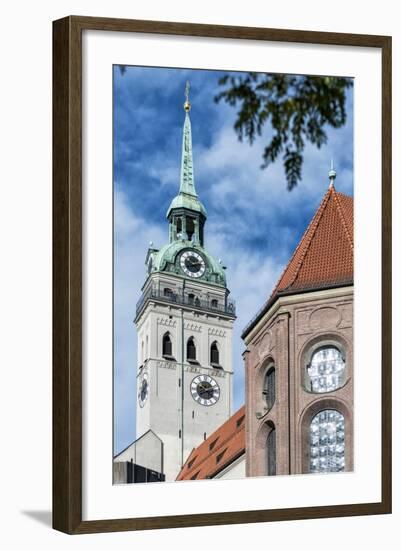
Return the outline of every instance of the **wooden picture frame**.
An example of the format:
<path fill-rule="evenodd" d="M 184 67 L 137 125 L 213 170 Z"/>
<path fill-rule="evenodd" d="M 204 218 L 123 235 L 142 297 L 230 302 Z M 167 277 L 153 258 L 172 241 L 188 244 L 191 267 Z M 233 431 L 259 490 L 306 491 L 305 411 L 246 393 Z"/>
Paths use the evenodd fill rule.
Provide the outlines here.
<path fill-rule="evenodd" d="M 53 22 L 53 528 L 71 534 L 229 524 L 380 514 L 391 513 L 391 65 L 391 37 L 381 36 L 195 24 L 71 16 Z M 198 514 L 121 519 L 82 521 L 82 252 L 82 34 L 83 30 L 94 30 L 248 40 L 261 40 L 305 44 L 355 46 L 380 49 L 382 62 L 382 333 L 382 495 L 380 501 L 371 503 Z"/>

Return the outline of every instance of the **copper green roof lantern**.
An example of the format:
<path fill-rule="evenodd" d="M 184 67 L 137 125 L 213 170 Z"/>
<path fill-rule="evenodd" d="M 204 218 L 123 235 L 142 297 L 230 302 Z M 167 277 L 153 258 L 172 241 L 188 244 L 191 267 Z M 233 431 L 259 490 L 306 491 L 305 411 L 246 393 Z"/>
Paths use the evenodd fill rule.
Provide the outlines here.
<path fill-rule="evenodd" d="M 186 83 L 185 94 L 186 100 L 184 104 L 185 118 L 183 131 L 182 154 L 181 164 L 180 183 L 179 193 L 172 201 L 167 212 L 167 217 L 169 220 L 173 209 L 179 209 L 183 208 L 197 212 L 201 214 L 206 218 L 207 216 L 206 209 L 198 197 L 195 187 L 193 161 L 191 124 L 189 114 L 191 107 L 189 100 L 189 82 Z"/>
<path fill-rule="evenodd" d="M 187 83 L 185 91 L 186 99 L 184 104 L 185 116 L 183 135 L 182 158 L 179 193 L 172 201 L 167 213 L 169 224 L 169 241 L 166 245 L 159 249 L 154 248 L 153 243 L 150 244 L 146 260 L 149 275 L 158 272 L 165 272 L 178 277 L 194 280 L 194 276 L 198 282 L 226 287 L 226 280 L 225 267 L 221 261 L 214 258 L 206 249 L 204 245 L 204 227 L 206 220 L 206 210 L 197 195 L 194 182 L 191 128 L 189 113 L 191 106 L 189 99 L 189 84 Z M 185 258 L 190 256 L 199 268 L 199 275 L 193 276 L 185 270 Z M 229 292 L 227 288 L 227 297 Z"/>

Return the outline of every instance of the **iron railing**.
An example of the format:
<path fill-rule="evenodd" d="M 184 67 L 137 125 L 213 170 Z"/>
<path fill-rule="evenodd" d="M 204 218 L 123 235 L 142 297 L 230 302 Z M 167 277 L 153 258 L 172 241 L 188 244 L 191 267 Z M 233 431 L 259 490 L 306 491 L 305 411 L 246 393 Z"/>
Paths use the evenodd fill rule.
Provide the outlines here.
<path fill-rule="evenodd" d="M 232 317 L 236 317 L 236 311 L 235 302 L 228 298 L 225 303 L 216 303 L 212 300 L 207 300 L 185 294 L 170 292 L 172 293 L 165 293 L 165 291 L 160 289 L 151 287 L 145 292 L 143 294 L 137 303 L 136 308 L 136 317 L 138 317 L 148 300 L 155 299 L 172 304 L 183 305 L 194 309 L 205 310 L 211 312 L 221 313 Z"/>

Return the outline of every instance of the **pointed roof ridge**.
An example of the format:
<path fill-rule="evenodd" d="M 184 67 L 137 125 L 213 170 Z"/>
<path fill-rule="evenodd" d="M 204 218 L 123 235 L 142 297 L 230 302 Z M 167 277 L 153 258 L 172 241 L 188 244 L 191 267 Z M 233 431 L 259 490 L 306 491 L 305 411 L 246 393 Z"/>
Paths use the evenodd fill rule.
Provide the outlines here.
<path fill-rule="evenodd" d="M 341 197 L 349 201 L 350 197 L 342 193 L 335 191 L 334 195 L 334 199 L 338 209 L 340 217 L 342 223 L 350 245 L 352 249 L 354 248 L 353 235 L 353 228 L 349 228 L 348 226 L 346 217 L 344 213 L 343 207 L 340 200 L 340 196 Z"/>
<path fill-rule="evenodd" d="M 325 194 L 317 210 L 312 218 L 268 299 L 256 315 L 243 330 L 242 339 L 246 336 L 264 314 L 280 296 L 343 286 L 353 285 L 353 198 L 337 191 L 332 183 Z"/>
<path fill-rule="evenodd" d="M 296 282 L 304 265 L 313 243 L 317 232 L 325 216 L 326 211 L 331 203 L 333 204 L 337 213 L 352 254 L 353 254 L 353 239 L 346 220 L 339 195 L 336 190 L 334 185 L 331 185 L 324 196 L 320 205 L 303 235 L 290 260 L 283 272 L 272 294 L 272 298 L 276 292 L 282 292 L 291 288 Z M 300 256 L 293 267 L 293 274 L 289 273 L 291 268 L 299 252 Z M 352 197 L 342 194 L 343 199 L 352 201 Z M 281 283 L 285 280 L 287 274 L 289 278 L 281 288 Z M 304 283 L 305 287 L 309 287 L 312 283 Z M 326 237 L 330 238 L 330 234 Z"/>
<path fill-rule="evenodd" d="M 327 191 L 318 209 L 307 227 L 290 259 L 284 269 L 272 293 L 273 296 L 280 285 L 280 284 L 301 247 L 306 243 L 305 248 L 300 257 L 297 263 L 297 266 L 292 277 L 286 287 L 291 286 L 295 281 L 298 275 L 308 251 L 318 226 L 333 190 L 335 191 L 334 186 L 331 186 Z M 309 231 L 310 233 L 308 238 Z"/>

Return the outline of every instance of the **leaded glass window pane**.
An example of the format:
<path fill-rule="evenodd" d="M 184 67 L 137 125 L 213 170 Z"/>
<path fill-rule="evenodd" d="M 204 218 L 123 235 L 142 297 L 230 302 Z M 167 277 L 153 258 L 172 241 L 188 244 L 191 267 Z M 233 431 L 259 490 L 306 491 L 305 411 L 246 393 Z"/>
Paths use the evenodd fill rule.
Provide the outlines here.
<path fill-rule="evenodd" d="M 264 387 L 263 394 L 264 392 L 267 407 L 269 410 L 273 407 L 275 400 L 275 368 L 271 367 L 266 374 L 265 378 Z"/>
<path fill-rule="evenodd" d="M 345 362 L 339 350 L 334 347 L 326 347 L 316 350 L 312 356 L 311 361 L 307 368 L 309 389 L 315 393 L 323 393 L 332 391 L 342 386 L 344 382 L 345 372 Z"/>
<path fill-rule="evenodd" d="M 276 475 L 276 431 L 274 427 L 273 427 L 270 432 L 267 439 L 267 471 L 268 475 Z"/>
<path fill-rule="evenodd" d="M 324 473 L 344 471 L 345 465 L 345 424 L 344 417 L 339 411 L 327 409 L 319 412 L 312 420 L 310 426 L 310 473 Z"/>

